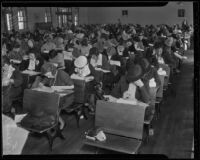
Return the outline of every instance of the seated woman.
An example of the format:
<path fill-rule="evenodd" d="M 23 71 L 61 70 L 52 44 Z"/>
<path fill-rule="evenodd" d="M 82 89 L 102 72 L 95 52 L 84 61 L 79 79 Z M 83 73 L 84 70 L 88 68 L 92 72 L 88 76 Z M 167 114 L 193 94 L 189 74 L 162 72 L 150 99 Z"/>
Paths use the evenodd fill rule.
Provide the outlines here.
<path fill-rule="evenodd" d="M 65 49 L 64 40 L 62 37 L 59 36 L 54 39 L 55 40 L 56 50 L 64 50 Z"/>
<path fill-rule="evenodd" d="M 107 71 L 109 72 L 110 70 L 110 64 L 109 64 L 107 59 L 106 56 L 101 54 L 96 47 L 94 47 L 90 49 L 90 53 L 88 58 L 89 58 L 90 63 L 95 69 L 95 80 L 98 82 L 102 82 L 103 80 L 103 73 Z M 102 72 L 99 72 L 100 71 Z"/>
<path fill-rule="evenodd" d="M 13 113 L 11 113 L 12 109 L 12 101 L 18 97 L 22 95 L 22 87 L 23 79 L 21 74 L 19 70 L 15 69 L 10 63 L 10 61 L 7 56 L 3 56 L 2 69 L 2 77 L 3 95 L 3 113 L 7 114 L 8 116 L 12 116 L 13 118 Z"/>
<path fill-rule="evenodd" d="M 51 50 L 49 53 L 49 62 L 54 63 L 58 65 L 58 68 L 63 68 L 64 69 L 65 68 L 64 55 L 61 50 Z"/>
<path fill-rule="evenodd" d="M 89 62 L 85 56 L 80 56 L 74 61 L 75 71 L 71 76 L 72 79 L 77 79 L 84 80 L 86 83 L 86 94 L 87 92 L 86 100 L 84 101 L 89 102 L 89 106 L 90 114 L 94 114 L 95 102 L 95 92 L 94 87 L 95 83 L 94 79 L 95 75 L 95 71 L 92 65 L 87 63 Z M 87 83 L 88 82 L 90 83 Z"/>
<path fill-rule="evenodd" d="M 28 56 L 24 56 L 21 64 L 20 65 L 19 69 L 22 71 L 25 70 L 30 70 L 34 71 L 39 72 L 41 68 L 41 62 L 36 58 L 35 53 L 29 53 L 29 54 Z"/>
<path fill-rule="evenodd" d="M 9 52 L 8 55 L 9 59 L 14 59 L 15 60 L 22 61 L 22 57 L 23 57 L 22 53 L 20 51 L 20 44 L 19 43 L 15 43 L 12 49 L 13 50 Z"/>
<path fill-rule="evenodd" d="M 81 55 L 88 57 L 89 53 L 89 52 L 92 47 L 89 43 L 88 45 L 88 41 L 85 37 L 81 42 L 80 51 L 81 51 Z"/>
<path fill-rule="evenodd" d="M 170 68 L 169 67 L 165 62 L 162 55 L 163 51 L 163 48 L 161 47 L 163 47 L 161 43 L 155 43 L 153 52 L 155 57 L 155 61 L 157 61 L 159 69 L 160 68 L 161 68 L 166 71 L 166 72 L 169 77 L 170 73 Z"/>
<path fill-rule="evenodd" d="M 128 90 L 129 84 L 130 83 L 135 83 L 136 87 L 137 85 L 136 98 L 139 100 L 145 103 L 149 103 L 150 101 L 150 97 L 148 92 L 144 84 L 141 80 L 142 76 L 143 76 L 143 72 L 142 67 L 138 64 L 131 64 L 128 68 L 126 75 L 122 76 L 120 79 L 120 81 L 116 84 L 111 93 L 112 96 L 116 98 L 120 98 L 123 97 L 124 92 Z"/>
<path fill-rule="evenodd" d="M 149 62 L 146 58 L 142 58 L 139 63 L 140 63 L 144 71 L 144 74 L 142 78 L 143 81 L 148 90 L 151 88 L 151 82 L 152 80 L 154 84 L 155 81 L 156 86 L 154 87 L 159 88 L 161 85 L 161 81 L 158 75 L 157 70 L 155 67 L 151 66 Z"/>
<path fill-rule="evenodd" d="M 47 62 L 42 66 L 41 71 L 43 76 L 37 76 L 34 83 L 33 82 L 32 89 L 36 89 L 37 88 L 46 90 L 51 90 L 50 86 L 68 86 L 68 89 L 73 89 L 74 87 L 73 82 L 67 73 L 62 70 L 57 69 L 53 64 Z M 65 124 L 61 117 L 59 117 L 61 131 L 64 128 Z M 64 99 L 62 106 L 66 106 L 71 105 L 66 101 Z"/>
<path fill-rule="evenodd" d="M 106 97 L 111 101 L 120 103 L 122 102 L 136 105 L 145 104 L 143 103 L 150 104 L 151 100 L 151 98 L 144 84 L 141 79 L 143 74 L 143 72 L 142 67 L 138 64 L 133 64 L 135 65 L 131 65 L 128 70 L 126 76 L 122 76 L 119 82 L 117 83 L 109 96 L 104 96 Z M 149 117 L 151 114 L 151 110 L 150 107 L 146 113 L 145 118 L 146 119 L 148 119 L 148 115 Z"/>

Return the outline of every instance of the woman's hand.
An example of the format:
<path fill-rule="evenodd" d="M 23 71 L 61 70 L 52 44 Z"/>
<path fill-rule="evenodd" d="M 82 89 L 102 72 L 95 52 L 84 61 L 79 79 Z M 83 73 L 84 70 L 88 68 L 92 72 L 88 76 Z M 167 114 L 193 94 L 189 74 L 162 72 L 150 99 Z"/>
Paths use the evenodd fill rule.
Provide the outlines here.
<path fill-rule="evenodd" d="M 130 99 L 131 95 L 130 92 L 126 91 L 123 93 L 123 99 Z"/>
<path fill-rule="evenodd" d="M 140 87 L 140 88 L 144 86 L 144 84 L 141 80 L 140 78 L 139 80 L 135 81 L 134 84 L 139 87 Z"/>

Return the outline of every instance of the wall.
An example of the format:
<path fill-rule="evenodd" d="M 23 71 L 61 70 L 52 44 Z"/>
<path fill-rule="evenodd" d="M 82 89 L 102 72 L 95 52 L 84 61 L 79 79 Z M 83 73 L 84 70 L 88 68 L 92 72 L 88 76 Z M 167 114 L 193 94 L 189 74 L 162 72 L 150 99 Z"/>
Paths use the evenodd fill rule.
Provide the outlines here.
<path fill-rule="evenodd" d="M 122 23 L 126 23 L 143 24 L 141 25 L 150 24 L 161 24 L 163 23 L 172 25 L 178 23 L 180 24 L 183 20 L 184 19 L 177 16 L 178 9 L 184 9 L 186 10 L 186 14 L 185 16 L 190 24 L 193 24 L 193 3 L 191 2 L 183 2 L 182 6 L 178 5 L 177 2 L 169 2 L 166 6 L 160 7 L 92 7 L 88 7 L 88 21 L 85 21 L 85 23 L 93 24 L 96 23 L 102 24 L 105 23 L 116 23 L 118 18 L 120 19 Z M 128 10 L 128 16 L 122 16 L 121 10 Z"/>
<path fill-rule="evenodd" d="M 183 2 L 182 6 L 178 5 L 177 2 L 169 2 L 167 6 L 161 7 L 80 7 L 79 10 L 79 24 L 93 24 L 100 23 L 98 24 L 111 23 L 116 23 L 118 19 L 120 19 L 122 23 L 126 23 L 143 24 L 141 25 L 150 24 L 161 24 L 163 23 L 172 25 L 176 23 L 180 24 L 183 20 L 183 18 L 181 18 L 177 17 L 178 8 L 179 9 L 185 9 L 186 11 L 186 15 L 185 15 L 189 23 L 192 24 L 193 22 L 193 3 L 191 2 Z M 27 7 L 28 21 L 28 29 L 33 30 L 35 23 L 40 22 L 44 22 L 45 11 L 45 7 Z M 51 7 L 52 11 L 52 22 L 54 27 L 58 27 L 57 17 L 55 13 L 56 11 L 56 7 Z M 14 17 L 13 19 L 14 27 L 17 31 L 18 29 L 17 16 L 17 12 L 18 8 L 14 7 L 13 6 Z M 128 10 L 128 16 L 122 16 L 121 11 L 124 10 Z M 2 28 L 3 32 L 4 26 L 5 25 L 1 24 Z"/>

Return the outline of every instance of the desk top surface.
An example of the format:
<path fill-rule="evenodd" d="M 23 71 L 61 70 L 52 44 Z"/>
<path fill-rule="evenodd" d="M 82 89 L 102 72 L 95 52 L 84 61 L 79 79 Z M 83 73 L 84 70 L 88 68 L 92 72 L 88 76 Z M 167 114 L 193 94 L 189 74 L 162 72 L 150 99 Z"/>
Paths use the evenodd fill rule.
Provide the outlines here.
<path fill-rule="evenodd" d="M 20 73 L 25 74 L 26 74 L 30 76 L 38 75 L 42 73 L 40 72 L 38 72 L 29 70 L 25 70 Z"/>

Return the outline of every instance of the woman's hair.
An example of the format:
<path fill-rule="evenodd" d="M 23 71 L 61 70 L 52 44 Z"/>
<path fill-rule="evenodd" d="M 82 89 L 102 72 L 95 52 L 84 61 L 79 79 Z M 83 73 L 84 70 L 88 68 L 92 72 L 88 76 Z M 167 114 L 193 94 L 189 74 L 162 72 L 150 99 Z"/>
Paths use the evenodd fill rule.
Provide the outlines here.
<path fill-rule="evenodd" d="M 91 48 L 89 52 L 89 56 L 95 55 L 96 56 L 100 55 L 99 54 L 99 52 L 97 48 L 96 47 L 92 47 L 94 48 Z"/>
<path fill-rule="evenodd" d="M 52 59 L 56 57 L 60 51 L 52 50 L 49 52 L 49 58 Z"/>

